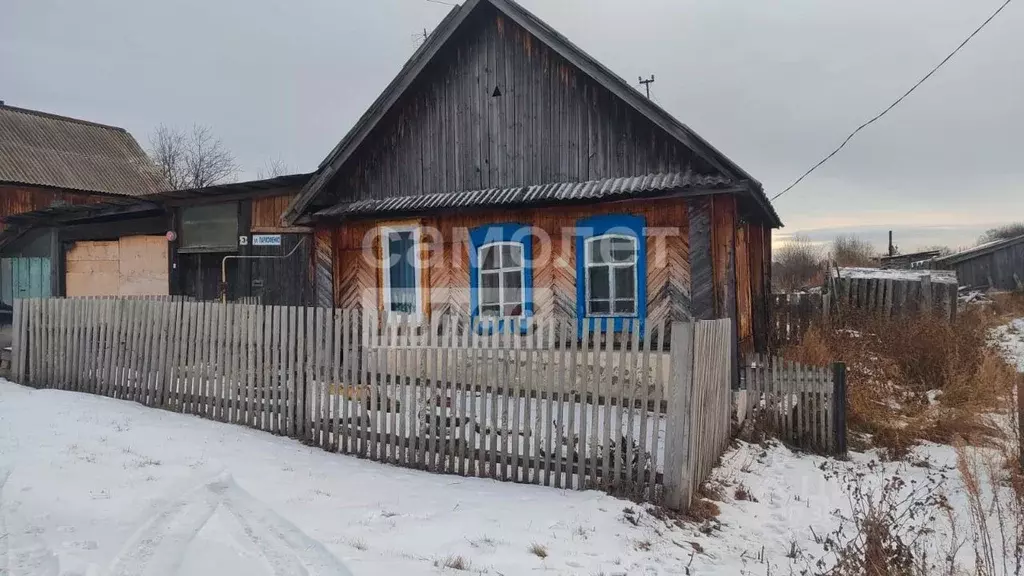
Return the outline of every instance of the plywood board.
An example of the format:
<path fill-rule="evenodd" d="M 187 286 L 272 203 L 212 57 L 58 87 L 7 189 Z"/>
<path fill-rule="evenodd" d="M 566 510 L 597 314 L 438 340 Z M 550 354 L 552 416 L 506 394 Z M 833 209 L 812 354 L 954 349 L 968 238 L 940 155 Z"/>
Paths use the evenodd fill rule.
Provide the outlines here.
<path fill-rule="evenodd" d="M 119 295 L 168 295 L 168 242 L 163 236 L 130 236 L 121 238 L 119 243 L 120 263 Z"/>
<path fill-rule="evenodd" d="M 89 241 L 85 242 L 76 242 L 66 254 L 65 293 L 68 297 L 103 296 L 117 295 L 119 287 L 119 243 L 115 241 Z"/>

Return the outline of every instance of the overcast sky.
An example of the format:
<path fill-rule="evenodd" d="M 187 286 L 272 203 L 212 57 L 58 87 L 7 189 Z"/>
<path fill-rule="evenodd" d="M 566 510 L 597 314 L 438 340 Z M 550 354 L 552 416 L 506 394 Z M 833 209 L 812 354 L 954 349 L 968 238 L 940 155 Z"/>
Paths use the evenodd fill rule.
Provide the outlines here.
<path fill-rule="evenodd" d="M 269 160 L 280 159 L 293 171 L 312 171 L 398 71 L 415 48 L 417 34 L 438 24 L 450 7 L 421 0 L 0 0 L 0 98 L 10 104 L 126 127 L 145 146 L 155 125 L 207 124 L 226 142 L 250 178 Z M 889 104 L 947 54 L 997 7 L 1001 0 L 538 0 L 521 0 L 525 6 L 627 80 L 654 73 L 653 98 L 759 179 L 772 196 L 838 144 L 853 128 Z M 883 246 L 886 229 L 895 228 L 897 242 L 904 251 L 929 244 L 968 245 L 989 225 L 1024 218 L 1024 146 L 1020 145 L 1024 116 L 1024 4 L 1015 2 L 956 58 L 898 108 L 863 133 L 827 166 L 776 202 L 788 234 L 803 232 L 822 242 L 839 233 L 857 232 Z"/>

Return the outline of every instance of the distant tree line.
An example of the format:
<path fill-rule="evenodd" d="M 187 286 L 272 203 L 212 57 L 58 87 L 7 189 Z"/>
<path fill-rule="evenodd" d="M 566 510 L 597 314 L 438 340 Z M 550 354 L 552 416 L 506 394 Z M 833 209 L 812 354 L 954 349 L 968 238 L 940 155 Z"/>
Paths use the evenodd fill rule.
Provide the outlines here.
<path fill-rule="evenodd" d="M 796 234 L 776 251 L 772 272 L 773 289 L 777 291 L 793 291 L 823 285 L 830 261 L 841 267 L 871 267 L 877 264 L 878 253 L 870 242 L 854 235 L 845 235 L 837 237 L 830 243 L 826 244 L 813 242 L 807 235 Z"/>

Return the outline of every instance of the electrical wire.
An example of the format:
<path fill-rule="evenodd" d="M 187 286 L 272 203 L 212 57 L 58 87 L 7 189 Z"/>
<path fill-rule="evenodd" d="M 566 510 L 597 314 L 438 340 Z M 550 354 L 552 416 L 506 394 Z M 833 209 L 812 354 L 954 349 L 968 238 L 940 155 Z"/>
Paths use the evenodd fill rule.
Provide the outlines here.
<path fill-rule="evenodd" d="M 829 154 L 782 191 L 770 199 L 774 201 L 798 185 L 812 173 L 827 162 L 837 154 L 861 131 L 877 121 L 898 105 L 929 79 L 958 53 L 1008 6 L 1013 0 L 1005 0 L 1005 2 L 957 47 L 926 75 L 898 99 L 879 114 L 857 128 L 843 141 L 841 145 Z"/>

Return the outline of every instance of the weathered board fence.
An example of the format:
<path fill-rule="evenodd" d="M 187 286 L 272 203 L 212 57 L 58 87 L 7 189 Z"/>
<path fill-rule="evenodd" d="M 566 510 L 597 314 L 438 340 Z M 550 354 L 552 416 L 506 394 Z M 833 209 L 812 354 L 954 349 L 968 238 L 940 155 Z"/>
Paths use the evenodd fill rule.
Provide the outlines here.
<path fill-rule="evenodd" d="M 826 317 L 826 302 L 829 298 L 828 294 L 816 293 L 783 293 L 771 295 L 771 322 L 770 330 L 772 350 L 791 344 L 799 343 L 812 325 Z"/>
<path fill-rule="evenodd" d="M 757 355 L 748 358 L 742 371 L 742 387 L 741 394 L 745 394 L 745 418 L 751 426 L 759 426 L 791 445 L 804 449 L 828 454 L 845 455 L 847 450 L 846 441 L 846 372 L 844 363 L 835 363 L 827 367 L 790 362 L 777 357 Z"/>
<path fill-rule="evenodd" d="M 928 311 L 954 322 L 957 313 L 958 287 L 954 277 L 947 272 L 918 272 L 863 269 L 841 269 L 834 272 L 821 291 L 808 293 L 780 293 L 771 295 L 771 343 L 775 349 L 800 342 L 810 327 L 817 322 L 830 322 L 841 318 L 845 314 L 876 314 L 891 318 Z M 879 276 L 870 276 L 875 271 Z"/>
<path fill-rule="evenodd" d="M 602 320 L 486 320 L 434 316 L 427 324 L 402 316 L 383 322 L 357 311 L 180 301 L 35 299 L 16 301 L 14 312 L 13 377 L 24 384 L 99 394 L 293 437 L 328 450 L 431 471 L 577 489 L 599 488 L 617 494 L 684 508 L 728 443 L 731 414 L 731 328 L 728 321 L 661 324 L 632 321 L 618 337 L 606 337 Z"/>
<path fill-rule="evenodd" d="M 910 272 L 906 271 L 876 271 L 869 269 L 841 269 L 832 275 L 826 290 L 833 295 L 829 307 L 832 314 L 855 310 L 881 314 L 888 317 L 919 313 L 927 311 L 941 315 L 951 322 L 955 319 L 957 311 L 958 287 L 955 274 L 937 271 Z"/>

